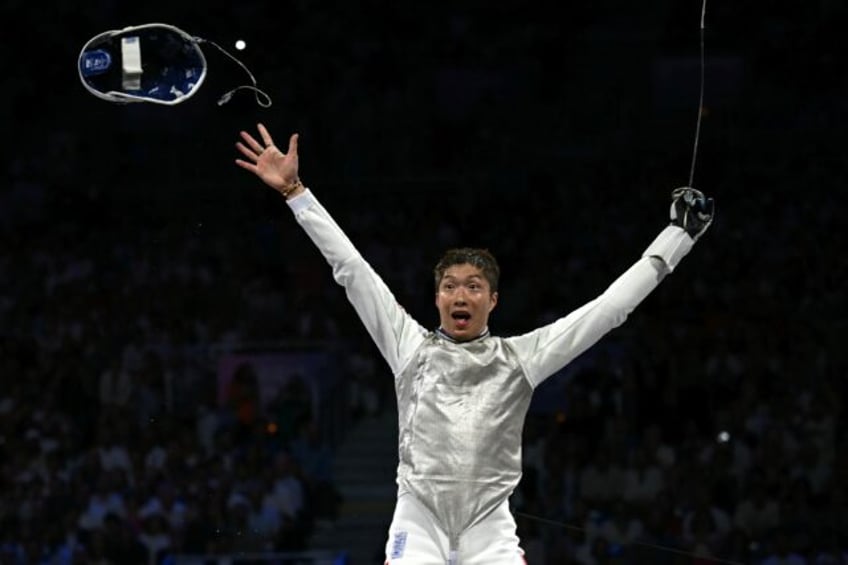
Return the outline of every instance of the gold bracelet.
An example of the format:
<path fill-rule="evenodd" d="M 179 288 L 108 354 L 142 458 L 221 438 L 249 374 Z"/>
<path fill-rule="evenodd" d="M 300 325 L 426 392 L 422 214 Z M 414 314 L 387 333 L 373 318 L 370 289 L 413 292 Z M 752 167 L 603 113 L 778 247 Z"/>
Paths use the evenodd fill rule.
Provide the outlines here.
<path fill-rule="evenodd" d="M 293 193 L 300 188 L 304 188 L 304 186 L 298 177 L 296 181 L 287 186 L 283 187 L 280 191 L 283 196 L 287 199 Z"/>

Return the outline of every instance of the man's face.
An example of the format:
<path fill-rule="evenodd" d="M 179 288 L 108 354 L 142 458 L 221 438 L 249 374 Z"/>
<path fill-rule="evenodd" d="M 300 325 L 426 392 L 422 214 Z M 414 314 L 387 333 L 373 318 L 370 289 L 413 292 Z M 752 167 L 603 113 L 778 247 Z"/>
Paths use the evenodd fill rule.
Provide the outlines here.
<path fill-rule="evenodd" d="M 448 267 L 439 283 L 435 303 L 439 312 L 441 328 L 456 340 L 465 341 L 478 337 L 487 326 L 489 315 L 497 303 L 497 293 L 492 293 L 488 282 L 480 269 L 469 264 L 461 264 Z"/>

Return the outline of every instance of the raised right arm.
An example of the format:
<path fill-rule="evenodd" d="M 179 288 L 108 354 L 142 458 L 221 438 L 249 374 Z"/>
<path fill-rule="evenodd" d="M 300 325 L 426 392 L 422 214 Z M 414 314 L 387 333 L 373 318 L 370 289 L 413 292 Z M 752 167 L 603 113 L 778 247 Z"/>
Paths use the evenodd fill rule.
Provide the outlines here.
<path fill-rule="evenodd" d="M 331 267 L 335 281 L 344 287 L 348 298 L 394 374 L 398 374 L 407 360 L 424 339 L 427 330 L 415 321 L 398 303 L 388 287 L 359 253 L 345 234 L 309 189 L 304 189 L 301 193 L 287 201 L 297 220 L 321 252 Z"/>
<path fill-rule="evenodd" d="M 303 186 L 299 178 L 298 137 L 296 133 L 290 137 L 288 151 L 284 154 L 274 144 L 270 134 L 260 123 L 258 129 L 265 147 L 245 131 L 240 134 L 243 142 L 237 142 L 237 148 L 248 160 L 237 159 L 236 164 L 257 175 L 261 180 L 284 196 L 299 223 L 330 265 L 336 282 L 344 287 L 349 300 L 394 374 L 398 374 L 406 362 L 424 339 L 427 331 L 400 306 L 387 286 L 360 254 L 349 239 L 311 192 Z"/>

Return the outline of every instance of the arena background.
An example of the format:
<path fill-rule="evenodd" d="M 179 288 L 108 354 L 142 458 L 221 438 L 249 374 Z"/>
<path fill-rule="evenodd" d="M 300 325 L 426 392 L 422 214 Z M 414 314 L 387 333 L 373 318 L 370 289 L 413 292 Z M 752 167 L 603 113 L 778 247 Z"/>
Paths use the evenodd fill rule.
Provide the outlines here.
<path fill-rule="evenodd" d="M 527 331 L 592 299 L 633 262 L 667 220 L 670 191 L 688 182 L 698 103 L 700 1 L 572 3 L 172 2 L 121 3 L 102 0 L 80 4 L 2 2 L 4 166 L 0 194 L 0 555 L 2 563 L 378 563 L 391 510 L 396 426 L 390 376 L 325 265 L 277 195 L 233 163 L 238 132 L 263 121 L 280 141 L 299 131 L 301 174 L 410 312 L 425 325 L 435 324 L 430 269 L 446 246 L 469 245 L 491 248 L 502 264 L 501 299 L 490 325 L 500 335 Z M 524 479 L 512 502 L 529 563 L 846 563 L 848 548 L 846 500 L 844 231 L 846 67 L 842 54 L 847 5 L 831 0 L 807 2 L 709 2 L 706 20 L 705 106 L 694 185 L 717 200 L 716 222 L 678 269 L 616 330 L 538 392 L 528 418 Z M 195 97 L 176 107 L 110 104 L 87 93 L 77 77 L 76 60 L 83 43 L 104 30 L 161 21 L 222 45 L 246 64 L 274 104 L 263 110 L 246 91 L 219 107 L 217 97 L 248 80 L 243 70 L 216 50 L 206 48 L 209 78 Z"/>

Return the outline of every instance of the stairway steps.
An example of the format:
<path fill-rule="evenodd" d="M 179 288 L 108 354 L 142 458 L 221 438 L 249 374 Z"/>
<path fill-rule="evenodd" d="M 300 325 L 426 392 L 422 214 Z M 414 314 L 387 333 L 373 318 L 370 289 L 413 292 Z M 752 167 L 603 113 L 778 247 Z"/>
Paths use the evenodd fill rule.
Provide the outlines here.
<path fill-rule="evenodd" d="M 312 548 L 347 552 L 353 565 L 380 563 L 379 555 L 386 541 L 387 529 L 392 517 L 397 493 L 396 476 L 398 461 L 397 413 L 387 413 L 374 418 L 361 420 L 350 429 L 336 450 L 334 458 L 334 473 L 336 486 L 343 499 L 336 522 L 316 529 L 310 544 Z"/>

